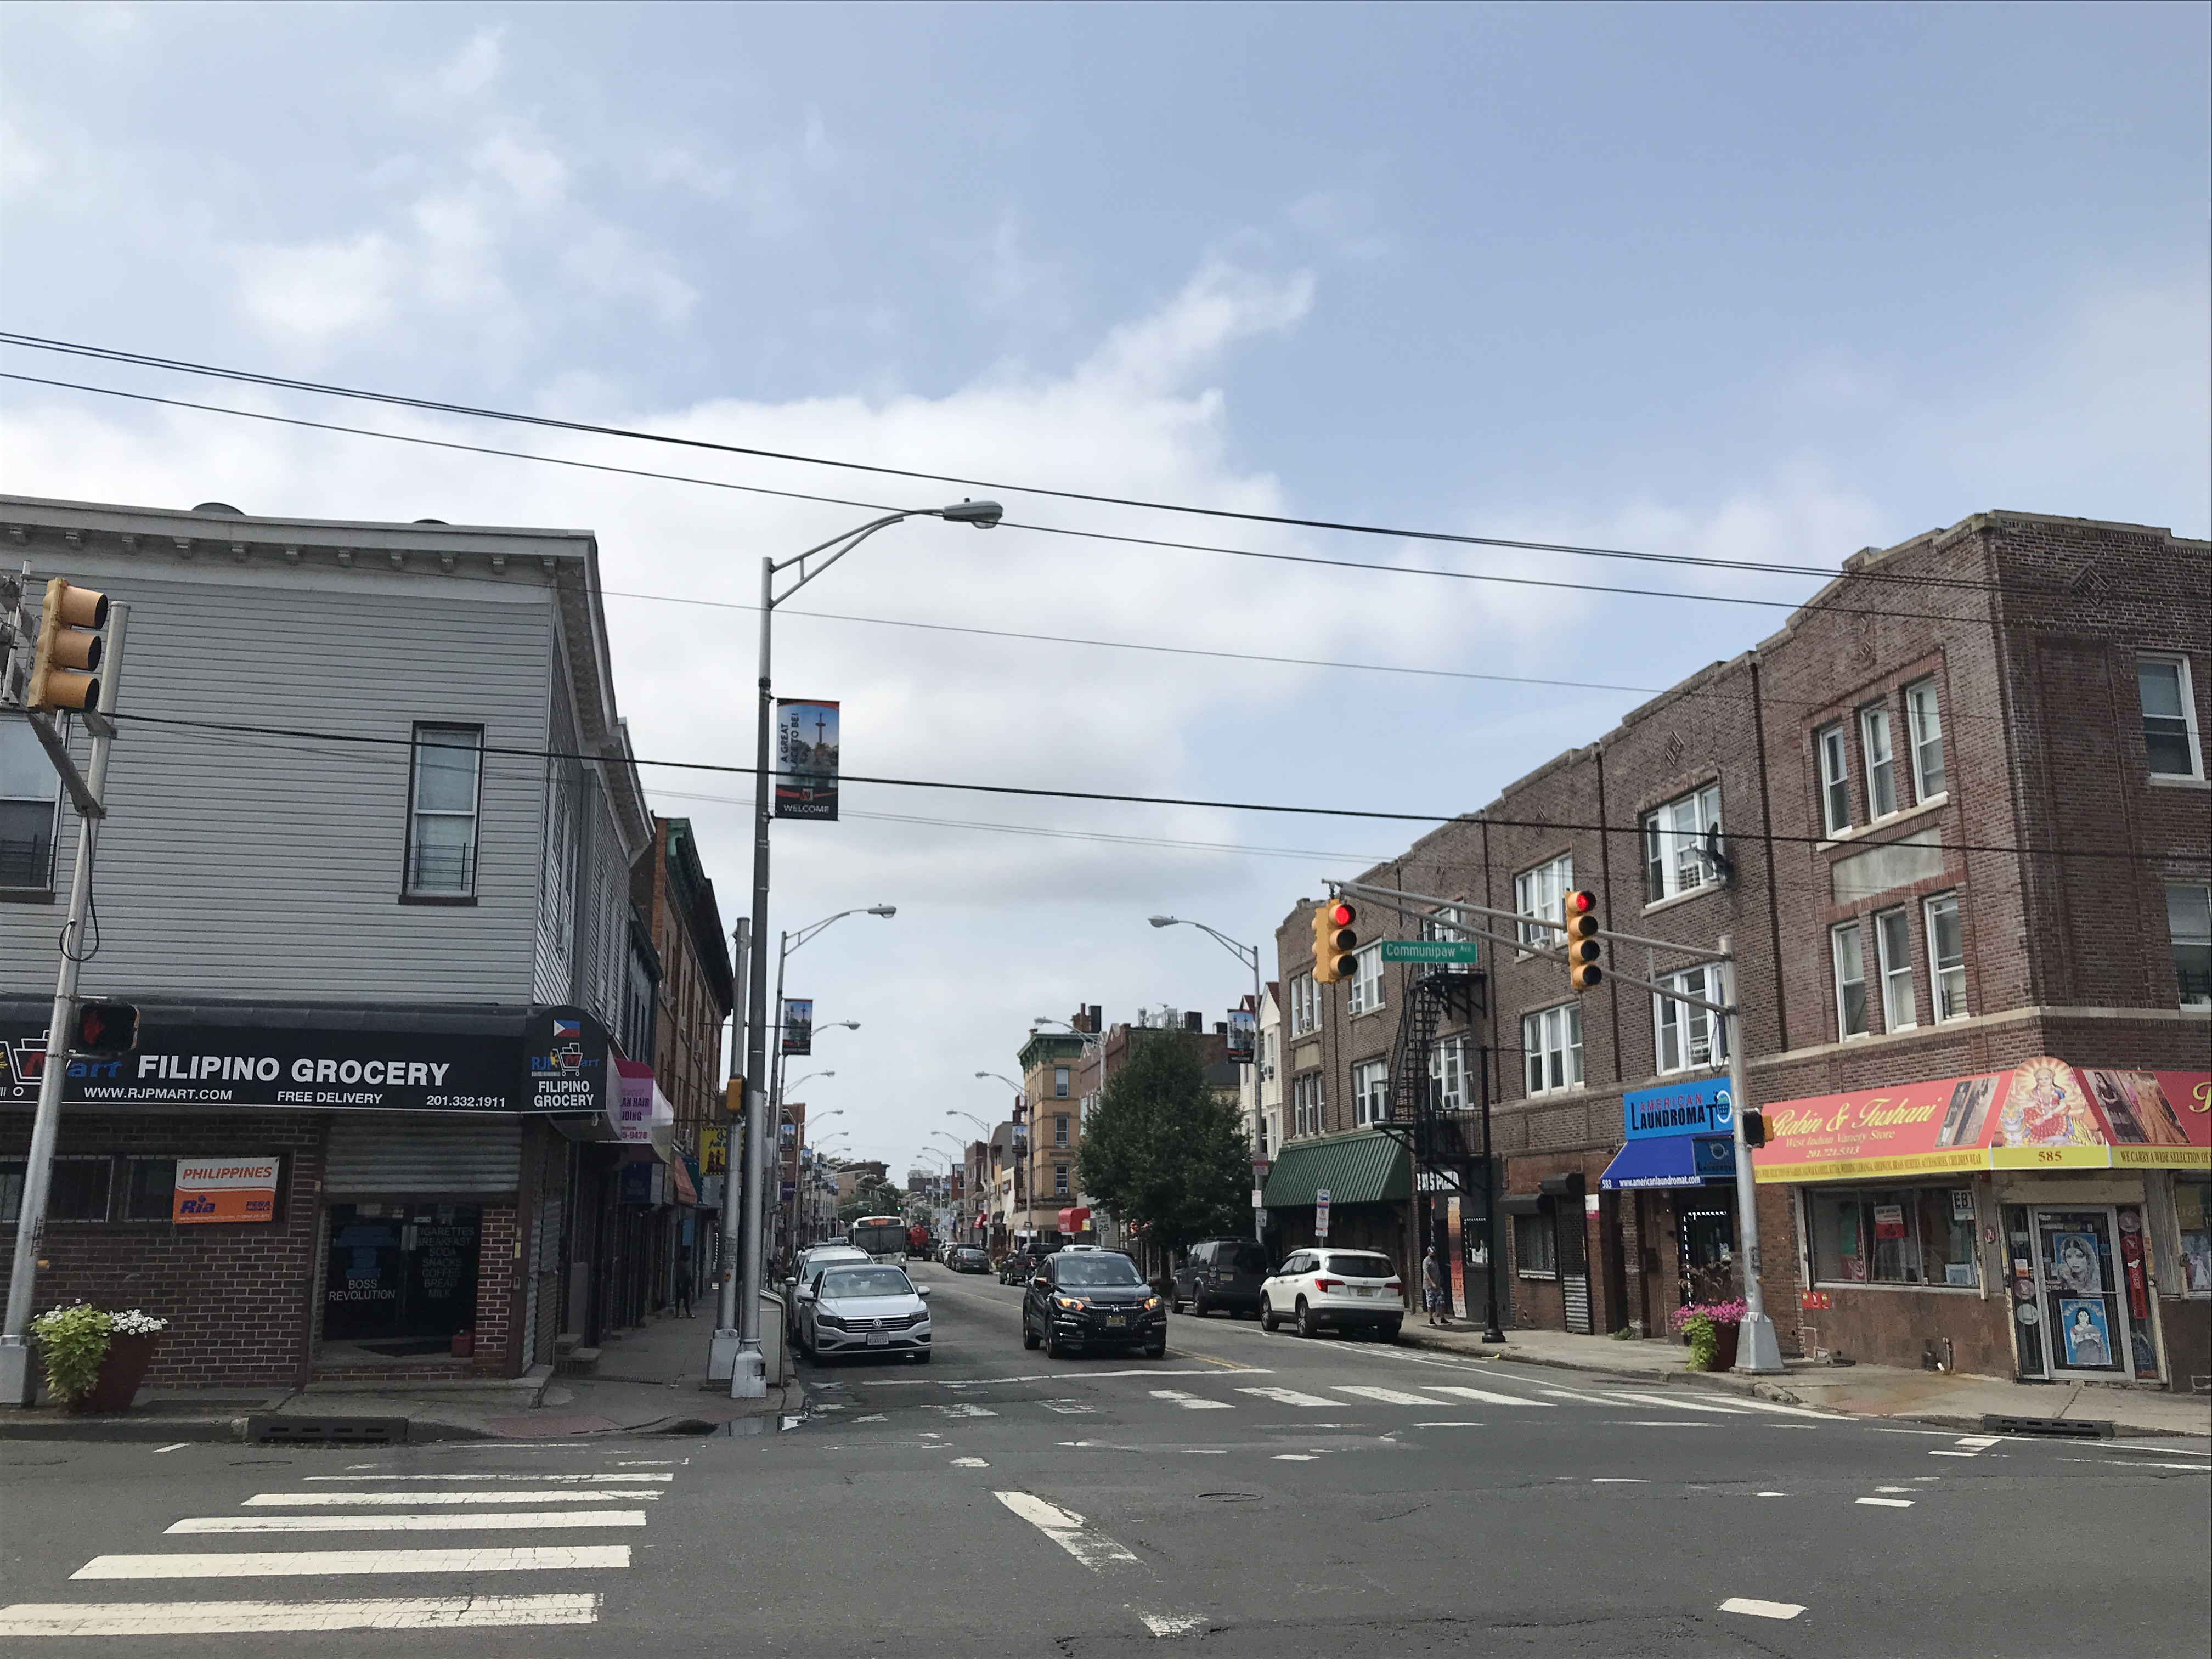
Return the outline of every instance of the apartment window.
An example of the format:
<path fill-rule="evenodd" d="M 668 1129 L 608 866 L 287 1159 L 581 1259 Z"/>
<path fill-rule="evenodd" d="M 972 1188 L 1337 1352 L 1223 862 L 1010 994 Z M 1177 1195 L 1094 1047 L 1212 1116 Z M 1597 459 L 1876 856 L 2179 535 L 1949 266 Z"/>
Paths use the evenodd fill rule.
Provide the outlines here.
<path fill-rule="evenodd" d="M 1707 1009 L 1656 994 L 1654 999 L 1657 1071 L 1662 1074 L 1721 1065 L 1728 1060 L 1724 1020 Z M 1722 1001 L 1724 979 L 1719 968 L 1698 967 L 1662 978 L 1657 982 L 1669 991 L 1712 1002 Z"/>
<path fill-rule="evenodd" d="M 1522 1042 L 1527 1073 L 1527 1093 L 1535 1095 L 1578 1086 L 1583 1083 L 1583 1047 L 1580 1004 L 1574 1003 L 1523 1016 Z"/>
<path fill-rule="evenodd" d="M 1917 1023 L 1907 911 L 1900 908 L 1879 913 L 1875 918 L 1881 983 L 1885 1030 L 1893 1031 L 1913 1027 Z"/>
<path fill-rule="evenodd" d="M 1698 890 L 1712 878 L 1705 854 L 1708 833 L 1718 831 L 1720 821 L 1720 790 L 1716 783 L 1673 801 L 1644 816 L 1644 833 L 1648 904 Z"/>
<path fill-rule="evenodd" d="M 1553 921 L 1563 921 L 1563 894 L 1573 887 L 1572 854 L 1565 854 L 1515 877 L 1516 911 L 1522 916 L 1543 918 Z M 1558 942 L 1561 936 L 1553 929 L 1524 922 L 1516 923 L 1518 941 L 1524 946 L 1547 948 Z"/>
<path fill-rule="evenodd" d="M 1838 925 L 1832 930 L 1832 944 L 1837 994 L 1839 1036 L 1847 1038 L 1868 1034 L 1865 975 L 1862 932 L 1858 922 Z"/>
<path fill-rule="evenodd" d="M 1437 1040 L 1431 1048 L 1429 1069 L 1433 1110 L 1455 1113 L 1468 1109 L 1466 1065 L 1466 1038 L 1455 1036 Z"/>
<path fill-rule="evenodd" d="M 1860 711 L 1859 719 L 1867 776 L 1868 803 L 1870 818 L 1878 819 L 1894 814 L 1898 806 L 1890 715 L 1887 707 L 1875 704 Z"/>
<path fill-rule="evenodd" d="M 106 1156 L 64 1156 L 52 1158 L 46 1203 L 46 1219 L 51 1222 L 105 1222 L 108 1218 L 113 1161 Z M 19 1219 L 27 1166 L 24 1159 L 0 1162 L 0 1225 L 15 1224 Z"/>
<path fill-rule="evenodd" d="M 2148 769 L 2154 775 L 2202 778 L 2203 771 L 2188 659 L 2145 657 L 2138 662 L 2138 683 Z"/>
<path fill-rule="evenodd" d="M 1070 1130 L 1071 1120 L 1068 1115 L 1055 1115 L 1054 1121 L 1054 1144 L 1057 1146 L 1065 1147 L 1070 1145 Z"/>
<path fill-rule="evenodd" d="M 58 775 L 27 720 L 13 716 L 0 719 L 0 889 L 47 890 L 52 889 L 60 792 Z"/>
<path fill-rule="evenodd" d="M 1453 907 L 1447 906 L 1421 918 L 1419 927 L 1421 939 L 1426 942 L 1456 943 L 1468 937 L 1460 931 L 1458 925 L 1464 919 L 1462 911 Z M 1474 971 L 1473 964 L 1462 963 L 1448 964 L 1447 971 L 1464 974 Z"/>
<path fill-rule="evenodd" d="M 1293 1134 L 1319 1134 L 1322 1131 L 1322 1076 L 1316 1071 L 1297 1077 L 1292 1081 Z"/>
<path fill-rule="evenodd" d="M 1294 1036 L 1310 1034 L 1318 1028 L 1318 996 L 1316 984 L 1310 972 L 1291 975 L 1288 988 L 1291 1026 Z"/>
<path fill-rule="evenodd" d="M 1907 687 L 1905 693 L 1911 751 L 1916 805 L 1944 793 L 1948 788 L 1940 714 L 1936 682 L 1929 678 Z"/>
<path fill-rule="evenodd" d="M 1843 1285 L 1880 1283 L 1977 1289 L 1974 1211 L 1971 1189 L 1954 1186 L 1894 1188 L 1812 1188 L 1805 1196 L 1814 1282 Z"/>
<path fill-rule="evenodd" d="M 1066 1196 L 1070 1191 L 1070 1168 L 1065 1164 L 1055 1164 L 1054 1193 L 1058 1196 Z"/>
<path fill-rule="evenodd" d="M 2212 1007 L 2212 886 L 2175 884 L 2166 887 L 2167 912 L 2181 1007 Z"/>
<path fill-rule="evenodd" d="M 1386 1060 L 1377 1060 L 1357 1063 L 1351 1068 L 1356 1123 L 1362 1126 L 1389 1121 L 1390 1113 L 1389 1066 Z"/>
<path fill-rule="evenodd" d="M 1383 972 L 1380 945 L 1374 945 L 1361 950 L 1355 956 L 1355 972 L 1351 981 L 1347 1005 L 1349 1012 L 1356 1013 L 1380 1009 L 1383 1006 Z"/>
<path fill-rule="evenodd" d="M 1966 1017 L 1968 1012 L 1962 934 L 1956 894 L 1945 894 L 1929 900 L 1924 908 L 1935 1014 L 1939 1022 Z"/>
<path fill-rule="evenodd" d="M 1066 1067 L 1055 1067 L 1054 1074 L 1054 1094 L 1055 1098 L 1068 1098 L 1070 1094 L 1070 1069 Z"/>
<path fill-rule="evenodd" d="M 413 896 L 465 897 L 474 895 L 483 727 L 419 725 L 414 727 L 405 892 Z"/>
<path fill-rule="evenodd" d="M 1848 748 L 1844 728 L 1839 724 L 1824 727 L 1815 734 L 1820 774 L 1823 821 L 1826 833 L 1832 836 L 1851 827 Z"/>
<path fill-rule="evenodd" d="M 1516 1270 L 1520 1277 L 1552 1279 L 1557 1276 L 1556 1243 L 1552 1218 L 1540 1214 L 1514 1217 L 1514 1240 Z"/>

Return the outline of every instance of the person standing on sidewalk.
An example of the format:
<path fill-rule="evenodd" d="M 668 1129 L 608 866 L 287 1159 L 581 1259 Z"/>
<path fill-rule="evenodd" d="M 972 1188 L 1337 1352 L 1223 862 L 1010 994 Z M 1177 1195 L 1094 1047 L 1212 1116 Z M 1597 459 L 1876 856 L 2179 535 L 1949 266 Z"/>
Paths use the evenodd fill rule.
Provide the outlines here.
<path fill-rule="evenodd" d="M 1450 1312 L 1446 1270 L 1437 1249 L 1431 1244 L 1424 1259 L 1422 1271 L 1425 1304 L 1430 1326 L 1449 1326 Z"/>
<path fill-rule="evenodd" d="M 674 1281 L 674 1299 L 676 1310 L 680 1316 L 688 1318 L 696 1317 L 692 1306 L 693 1280 L 688 1257 L 679 1257 L 676 1264 Z"/>

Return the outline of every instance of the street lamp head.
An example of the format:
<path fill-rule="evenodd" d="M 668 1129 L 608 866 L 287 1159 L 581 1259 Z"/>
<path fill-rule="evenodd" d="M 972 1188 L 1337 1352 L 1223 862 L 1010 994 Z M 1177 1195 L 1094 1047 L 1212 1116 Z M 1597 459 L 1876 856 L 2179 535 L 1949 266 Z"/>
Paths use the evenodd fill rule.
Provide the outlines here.
<path fill-rule="evenodd" d="M 1156 915 L 1148 918 L 1150 925 L 1157 929 L 1176 924 L 1179 919 L 1167 915 Z"/>
<path fill-rule="evenodd" d="M 887 918 L 895 916 L 896 913 L 896 906 L 885 904 L 869 907 L 864 913 L 868 915 Z"/>
<path fill-rule="evenodd" d="M 968 500 L 937 510 L 937 515 L 946 521 L 973 524 L 982 528 L 993 527 L 999 524 L 1003 515 L 1003 507 L 996 501 Z"/>

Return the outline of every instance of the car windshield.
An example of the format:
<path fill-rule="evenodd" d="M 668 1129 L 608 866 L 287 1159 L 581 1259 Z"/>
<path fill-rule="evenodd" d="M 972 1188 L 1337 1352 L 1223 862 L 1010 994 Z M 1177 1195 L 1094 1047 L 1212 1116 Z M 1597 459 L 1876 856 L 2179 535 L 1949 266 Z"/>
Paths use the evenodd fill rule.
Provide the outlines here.
<path fill-rule="evenodd" d="M 1085 1254 L 1062 1255 L 1057 1266 L 1055 1275 L 1059 1286 L 1091 1288 L 1141 1285 L 1146 1282 L 1128 1257 L 1117 1254 L 1101 1253 L 1097 1255 Z"/>
<path fill-rule="evenodd" d="M 912 1286 L 903 1273 L 894 1267 L 857 1267 L 826 1273 L 821 1283 L 820 1294 L 824 1299 L 856 1298 L 912 1295 Z"/>
<path fill-rule="evenodd" d="M 1391 1277 L 1395 1271 L 1389 1259 L 1377 1254 L 1337 1253 L 1328 1256 L 1327 1272 L 1345 1277 L 1386 1279 Z"/>

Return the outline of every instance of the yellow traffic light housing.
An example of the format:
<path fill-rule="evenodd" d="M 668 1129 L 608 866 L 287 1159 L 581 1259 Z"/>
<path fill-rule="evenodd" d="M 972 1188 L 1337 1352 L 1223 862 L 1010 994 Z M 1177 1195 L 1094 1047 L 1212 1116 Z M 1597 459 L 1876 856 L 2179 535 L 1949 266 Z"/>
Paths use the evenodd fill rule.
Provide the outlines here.
<path fill-rule="evenodd" d="M 1571 988 L 1579 993 L 1594 988 L 1602 981 L 1601 946 L 1596 936 L 1599 931 L 1595 895 L 1585 890 L 1574 890 L 1563 895 L 1564 950 L 1570 970 Z"/>
<path fill-rule="evenodd" d="M 1314 914 L 1314 978 L 1316 983 L 1332 983 L 1355 976 L 1355 956 L 1358 947 L 1355 907 L 1340 898 L 1318 908 Z"/>
<path fill-rule="evenodd" d="M 26 699 L 28 708 L 41 710 L 85 710 L 97 708 L 100 694 L 99 670 L 105 645 L 100 632 L 107 623 L 108 602 L 105 595 L 56 577 L 48 582 Z"/>

